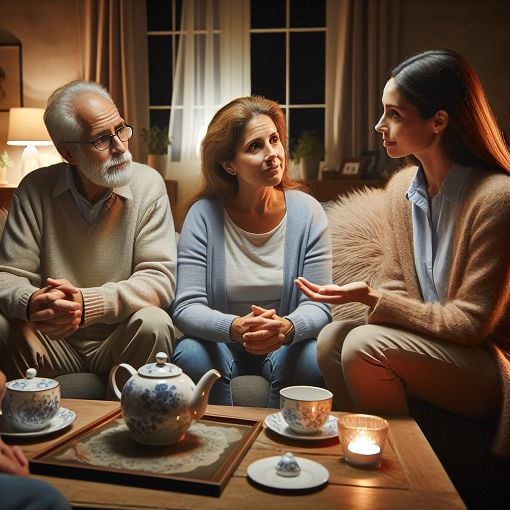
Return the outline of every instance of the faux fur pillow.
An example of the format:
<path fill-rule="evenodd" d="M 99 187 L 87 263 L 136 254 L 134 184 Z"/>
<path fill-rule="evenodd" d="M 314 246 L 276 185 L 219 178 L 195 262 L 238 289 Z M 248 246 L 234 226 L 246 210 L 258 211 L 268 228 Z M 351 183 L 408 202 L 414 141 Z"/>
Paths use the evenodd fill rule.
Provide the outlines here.
<path fill-rule="evenodd" d="M 332 245 L 333 257 L 333 282 L 338 285 L 342 285 L 355 281 L 364 281 L 371 285 L 376 282 L 383 252 L 383 224 L 385 201 L 385 193 L 383 189 L 369 188 L 363 188 L 344 196 L 340 196 L 335 203 L 326 208 Z M 333 320 L 354 320 L 361 324 L 366 322 L 368 307 L 360 303 L 353 303 L 344 305 L 333 306 Z"/>

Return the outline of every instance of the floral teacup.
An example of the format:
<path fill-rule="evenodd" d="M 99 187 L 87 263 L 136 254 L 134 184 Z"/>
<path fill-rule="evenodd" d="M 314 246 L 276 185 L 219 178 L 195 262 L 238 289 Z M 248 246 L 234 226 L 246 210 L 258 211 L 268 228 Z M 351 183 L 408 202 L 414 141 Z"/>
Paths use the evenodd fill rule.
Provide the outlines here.
<path fill-rule="evenodd" d="M 30 368 L 26 372 L 27 378 L 14 380 L 7 382 L 5 395 L 2 405 L 2 416 L 5 421 L 16 430 L 23 432 L 29 432 L 41 430 L 47 426 L 51 420 L 58 412 L 60 405 L 60 386 L 58 382 L 52 379 L 36 377 L 36 369 Z"/>
<path fill-rule="evenodd" d="M 317 433 L 325 423 L 331 411 L 332 405 L 332 393 L 326 389 L 310 386 L 292 386 L 280 389 L 280 400 L 282 416 L 292 431 L 298 434 L 308 435 Z"/>

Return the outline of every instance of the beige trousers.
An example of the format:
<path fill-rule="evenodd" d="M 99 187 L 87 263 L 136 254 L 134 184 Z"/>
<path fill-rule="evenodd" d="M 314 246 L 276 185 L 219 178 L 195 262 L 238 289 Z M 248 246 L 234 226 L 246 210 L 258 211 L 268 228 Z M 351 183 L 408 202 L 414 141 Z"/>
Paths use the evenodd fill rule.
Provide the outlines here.
<path fill-rule="evenodd" d="M 497 409 L 500 395 L 499 378 L 496 362 L 483 347 L 464 347 L 404 330 L 378 325 L 357 325 L 350 321 L 339 321 L 328 324 L 321 332 L 318 338 L 317 351 L 319 365 L 327 386 L 333 392 L 336 409 L 343 410 L 387 414 L 408 415 L 407 397 L 415 397 L 461 415 L 474 418 L 484 418 L 493 415 Z"/>
<path fill-rule="evenodd" d="M 0 366 L 7 376 L 8 380 L 23 377 L 28 367 L 38 368 L 38 376 L 51 377 L 69 373 L 85 372 L 108 373 L 115 364 L 128 363 L 137 368 L 146 363 L 154 361 L 156 353 L 162 351 L 167 353 L 170 359 L 172 354 L 175 334 L 172 321 L 168 313 L 158 307 L 147 307 L 139 310 L 127 319 L 116 325 L 108 326 L 106 330 L 108 334 L 91 339 L 87 337 L 85 329 L 66 339 L 52 340 L 40 332 L 32 329 L 29 324 L 19 321 L 8 321 L 0 314 Z M 44 353 L 38 363 L 34 350 Z"/>

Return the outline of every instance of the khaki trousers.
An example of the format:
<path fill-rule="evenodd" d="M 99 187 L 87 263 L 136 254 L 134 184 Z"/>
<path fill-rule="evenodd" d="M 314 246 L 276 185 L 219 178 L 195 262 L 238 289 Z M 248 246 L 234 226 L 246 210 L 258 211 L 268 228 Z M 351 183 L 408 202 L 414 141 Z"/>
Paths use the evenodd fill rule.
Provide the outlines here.
<path fill-rule="evenodd" d="M 9 321 L 0 315 L 0 365 L 9 380 L 25 376 L 26 369 L 30 367 L 37 368 L 39 376 L 52 377 L 69 373 L 85 372 L 108 373 L 115 364 L 128 363 L 137 368 L 155 360 L 156 353 L 162 351 L 167 353 L 170 360 L 172 354 L 175 334 L 172 321 L 168 313 L 158 307 L 147 307 L 141 309 L 125 320 L 116 325 L 108 326 L 106 335 L 98 338 L 87 338 L 87 329 L 81 330 L 71 337 L 58 340 L 52 340 L 42 333 L 31 328 L 29 324 L 21 321 Z M 34 357 L 34 350 L 44 353 L 38 364 Z"/>
<path fill-rule="evenodd" d="M 350 321 L 338 321 L 329 324 L 321 332 L 318 338 L 317 351 L 319 365 L 327 386 L 334 393 L 335 405 L 338 410 L 407 415 L 408 411 L 407 397 L 416 397 L 455 413 L 472 418 L 484 418 L 492 416 L 496 412 L 500 396 L 499 377 L 496 362 L 484 347 L 465 347 L 400 329 L 377 325 L 358 325 Z"/>

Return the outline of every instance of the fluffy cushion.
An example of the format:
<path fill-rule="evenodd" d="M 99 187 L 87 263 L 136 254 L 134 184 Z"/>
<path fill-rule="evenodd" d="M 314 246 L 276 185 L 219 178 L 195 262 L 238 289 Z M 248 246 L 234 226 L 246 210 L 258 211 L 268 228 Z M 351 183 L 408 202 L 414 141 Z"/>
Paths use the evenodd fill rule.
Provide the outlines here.
<path fill-rule="evenodd" d="M 364 281 L 371 285 L 375 285 L 383 251 L 383 210 L 385 206 L 385 193 L 383 189 L 363 188 L 338 198 L 336 202 L 326 208 L 332 245 L 333 257 L 333 282 L 338 285 L 342 285 L 355 281 Z M 352 303 L 344 305 L 333 306 L 333 320 L 354 320 L 361 324 L 366 321 L 368 307 L 360 303 Z"/>

